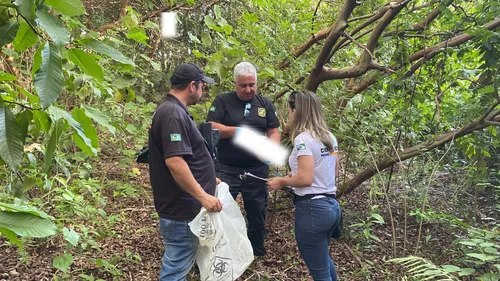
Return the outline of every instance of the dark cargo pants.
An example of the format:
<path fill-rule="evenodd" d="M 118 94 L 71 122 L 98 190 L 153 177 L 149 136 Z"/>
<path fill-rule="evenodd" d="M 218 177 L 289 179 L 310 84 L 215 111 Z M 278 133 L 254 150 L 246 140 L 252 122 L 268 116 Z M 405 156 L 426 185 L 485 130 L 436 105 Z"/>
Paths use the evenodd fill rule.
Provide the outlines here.
<path fill-rule="evenodd" d="M 260 166 L 251 168 L 243 168 L 217 163 L 216 166 L 216 173 L 218 178 L 229 185 L 231 195 L 236 199 L 238 193 L 241 193 L 248 222 L 248 237 L 252 245 L 253 251 L 255 256 L 264 256 L 266 252 L 264 245 L 264 241 L 266 237 L 265 219 L 268 202 L 268 189 L 266 183 L 259 183 L 241 180 L 239 175 L 248 172 L 260 177 L 267 178 L 269 175 L 269 167 L 264 164 Z"/>

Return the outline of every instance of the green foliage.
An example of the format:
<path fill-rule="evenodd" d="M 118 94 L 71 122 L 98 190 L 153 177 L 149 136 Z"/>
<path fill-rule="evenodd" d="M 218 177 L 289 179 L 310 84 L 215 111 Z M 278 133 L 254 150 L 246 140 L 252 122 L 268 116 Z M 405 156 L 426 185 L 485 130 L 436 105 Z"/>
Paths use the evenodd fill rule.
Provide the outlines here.
<path fill-rule="evenodd" d="M 40 104 L 44 110 L 45 109 L 52 105 L 57 100 L 61 93 L 64 79 L 62 69 L 62 63 L 59 49 L 54 44 L 47 42 L 41 53 L 42 59 L 40 67 L 36 72 L 34 76 L 34 86 L 40 98 Z"/>
<path fill-rule="evenodd" d="M 0 26 L 0 46 L 2 46 L 8 44 L 14 40 L 19 29 L 19 25 L 18 22 L 14 21 L 10 21 L 8 22 L 2 23 Z"/>
<path fill-rule="evenodd" d="M 0 155 L 3 160 L 11 169 L 16 170 L 18 166 L 21 162 L 23 158 L 23 141 L 21 138 L 21 133 L 17 124 L 16 119 L 14 115 L 6 105 L 2 99 L 0 99 L 0 143 L 3 143 L 0 147 Z"/>
<path fill-rule="evenodd" d="M 120 259 L 135 263 L 141 259 L 132 253 L 126 257 L 89 257 L 84 254 L 101 251 L 101 240 L 119 235 L 113 227 L 124 217 L 106 213 L 109 193 L 116 198 L 134 198 L 144 195 L 145 189 L 128 181 L 141 176 L 142 171 L 132 165 L 136 151 L 146 143 L 148 127 L 157 104 L 168 91 L 168 79 L 175 65 L 186 60 L 200 64 L 208 74 L 217 78 L 203 101 L 191 107 L 190 111 L 197 122 L 203 121 L 214 96 L 234 88 L 232 69 L 240 61 L 249 61 L 257 65 L 259 92 L 272 99 L 282 89 L 303 87 L 291 83 L 298 77 L 307 78 L 324 41 L 319 41 L 302 55 L 290 55 L 314 34 L 332 24 L 342 7 L 331 1 L 287 0 L 221 2 L 210 7 L 200 1 L 170 1 L 172 5 L 205 5 L 201 10 L 179 11 L 179 37 L 172 39 L 159 38 L 158 18 L 142 19 L 153 11 L 165 8 L 161 1 L 134 1 L 111 29 L 97 33 L 98 26 L 117 21 L 119 11 L 113 3 L 93 3 L 92 15 L 88 15 L 81 0 L 0 0 L 0 45 L 5 63 L 0 71 L 0 201 L 14 202 L 6 207 L 0 202 L 0 231 L 14 246 L 38 242 L 27 237 L 35 235 L 61 235 L 65 247 L 52 262 L 58 271 L 54 279 L 103 280 L 73 267 L 75 258 L 95 264 L 100 273 L 118 278 L 123 275 Z M 350 86 L 372 75 L 382 76 L 372 69 L 363 77 L 350 80 L 339 79 L 322 83 L 317 92 L 322 101 L 329 126 L 341 142 L 346 174 L 353 175 L 375 162 L 407 147 L 438 138 L 441 133 L 454 130 L 478 119 L 496 100 L 495 80 L 498 88 L 499 36 L 497 30 L 488 31 L 479 26 L 496 18 L 500 9 L 496 0 L 482 0 L 474 2 L 455 2 L 454 6 L 432 1 L 410 13 L 410 5 L 397 15 L 379 40 L 373 55 L 379 64 L 397 69 L 395 73 L 388 74 L 360 94 L 354 95 Z M 499 196 L 500 177 L 498 173 L 499 147 L 498 130 L 491 126 L 485 130 L 454 140 L 448 153 L 440 165 L 447 171 L 464 177 L 463 184 L 451 187 L 454 199 L 461 196 L 472 186 L 478 195 L 490 191 Z M 498 237 L 470 234 L 468 238 L 456 241 L 452 250 L 464 256 L 452 264 L 434 265 L 430 259 L 411 258 L 397 262 L 414 270 L 407 275 L 427 280 L 434 276 L 456 280 L 461 274 L 479 279 L 494 278 L 498 272 Z M 413 75 L 404 75 L 410 68 L 404 64 L 413 53 L 458 35 L 463 32 L 477 36 L 468 43 L 453 47 L 446 46 Z M 367 215 L 352 221 L 350 237 L 367 242 L 364 249 L 373 248 L 373 241 L 381 241 L 374 230 L 387 224 L 377 208 L 372 205 Z M 424 154 L 416 160 L 408 174 L 408 196 L 420 199 L 422 183 L 445 150 L 438 149 Z M 471 222 L 426 205 L 414 207 L 405 214 L 418 222 L 446 224 L 461 230 L 470 229 Z M 341 68 L 355 64 L 363 51 L 358 44 L 350 44 L 341 48 L 324 67 Z M 351 18 L 372 14 L 385 1 L 363 1 L 354 11 Z M 119 181 L 109 181 L 102 169 L 103 161 L 113 161 L 113 166 L 124 168 Z M 420 23 L 436 6 L 443 12 L 422 31 L 412 31 L 412 23 Z M 386 175 L 384 171 L 373 183 L 371 198 L 384 195 Z M 281 120 L 286 122 L 286 97 L 275 102 Z M 359 273 L 369 279 L 377 268 L 368 260 Z M 363 21 L 349 21 L 348 34 Z M 368 35 L 355 39 L 365 46 Z M 37 210 L 51 210 L 52 218 Z M 280 67 L 283 60 L 290 61 L 289 67 Z M 490 222 L 486 227 L 493 228 L 497 222 Z M 404 33 L 386 35 L 393 30 Z"/>
<path fill-rule="evenodd" d="M 45 0 L 45 3 L 59 11 L 61 13 L 68 16 L 76 16 L 81 15 L 86 13 L 85 9 L 81 1 L 79 0 L 67 0 L 63 1 L 53 0 Z"/>
<path fill-rule="evenodd" d="M 57 229 L 49 217 L 43 213 L 40 213 L 35 209 L 24 207 L 18 208 L 14 205 L 2 204 L 0 207 L 5 210 L 0 211 L 0 229 L 6 229 L 20 236 L 27 237 L 45 237 L 57 234 Z M 9 236 L 11 233 L 7 233 Z"/>

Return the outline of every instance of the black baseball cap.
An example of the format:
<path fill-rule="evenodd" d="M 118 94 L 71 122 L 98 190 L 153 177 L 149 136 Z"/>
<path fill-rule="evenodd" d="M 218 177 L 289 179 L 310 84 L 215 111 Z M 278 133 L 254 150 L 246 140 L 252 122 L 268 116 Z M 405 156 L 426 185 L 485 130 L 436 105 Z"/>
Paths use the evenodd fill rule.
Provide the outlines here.
<path fill-rule="evenodd" d="M 214 79 L 208 77 L 204 75 L 204 74 L 200 68 L 194 64 L 190 63 L 183 63 L 176 67 L 172 76 L 170 80 L 172 85 L 180 85 L 189 83 L 192 81 L 202 81 L 208 84 L 214 84 Z"/>

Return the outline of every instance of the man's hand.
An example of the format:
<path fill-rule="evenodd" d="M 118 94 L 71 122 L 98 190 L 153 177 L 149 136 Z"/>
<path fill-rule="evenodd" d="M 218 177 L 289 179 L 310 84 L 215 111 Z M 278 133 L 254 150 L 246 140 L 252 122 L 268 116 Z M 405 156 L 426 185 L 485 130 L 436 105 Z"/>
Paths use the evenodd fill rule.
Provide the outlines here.
<path fill-rule="evenodd" d="M 216 183 L 217 185 L 221 183 L 222 181 L 218 178 L 216 178 Z"/>
<path fill-rule="evenodd" d="M 207 194 L 202 198 L 201 198 L 200 202 L 205 209 L 210 212 L 220 212 L 222 209 L 222 204 L 219 199 L 211 195 Z"/>

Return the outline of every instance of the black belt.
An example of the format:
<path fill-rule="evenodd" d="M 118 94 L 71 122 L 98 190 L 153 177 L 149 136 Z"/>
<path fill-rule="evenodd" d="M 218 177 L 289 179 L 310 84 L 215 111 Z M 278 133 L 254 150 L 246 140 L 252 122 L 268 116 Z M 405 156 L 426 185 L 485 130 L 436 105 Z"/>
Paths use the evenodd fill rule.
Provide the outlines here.
<path fill-rule="evenodd" d="M 299 201 L 311 199 L 314 197 L 319 196 L 323 196 L 331 198 L 336 199 L 336 195 L 334 194 L 330 194 L 323 193 L 319 194 L 307 194 L 303 196 L 300 196 L 296 194 L 294 194 L 293 201 L 295 203 Z"/>

